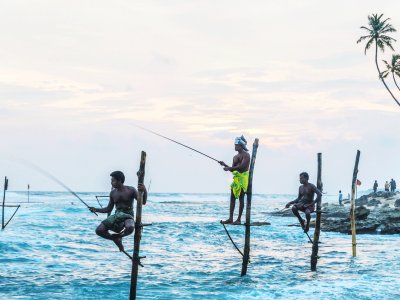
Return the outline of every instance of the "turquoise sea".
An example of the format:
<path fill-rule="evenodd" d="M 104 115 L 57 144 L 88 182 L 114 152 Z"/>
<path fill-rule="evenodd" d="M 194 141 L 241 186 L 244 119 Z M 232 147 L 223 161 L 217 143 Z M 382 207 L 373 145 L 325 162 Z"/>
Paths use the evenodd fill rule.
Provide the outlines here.
<path fill-rule="evenodd" d="M 143 222 L 154 224 L 144 229 L 141 244 L 141 255 L 148 257 L 142 261 L 145 267 L 139 270 L 138 299 L 400 299 L 400 235 L 358 235 L 357 257 L 353 258 L 351 252 L 351 236 L 338 233 L 322 232 L 317 272 L 310 272 L 311 245 L 299 227 L 287 226 L 296 223 L 296 218 L 271 217 L 268 213 L 282 208 L 287 201 L 295 199 L 295 195 L 253 195 L 252 221 L 269 221 L 271 226 L 252 227 L 251 258 L 247 276 L 240 277 L 242 259 L 229 240 L 219 220 L 228 218 L 229 194 L 150 194 L 148 202 L 143 211 Z M 65 192 L 31 192 L 30 201 L 39 203 L 22 203 L 21 208 L 5 230 L 0 231 L 0 299 L 129 299 L 131 261 L 119 251 L 112 242 L 100 238 L 93 232 L 105 215 L 94 216 L 75 196 Z M 228 226 L 232 236 L 241 249 L 244 243 L 244 226 Z M 27 202 L 26 192 L 7 192 L 7 203 Z M 108 193 L 78 193 L 89 205 L 98 206 L 95 195 L 104 195 Z M 132 252 L 133 235 L 124 239 L 126 251 Z M 323 201 L 335 202 L 336 196 L 324 196 Z M 6 208 L 6 219 L 12 212 L 12 208 Z M 104 204 L 108 201 L 104 199 L 100 201 Z"/>

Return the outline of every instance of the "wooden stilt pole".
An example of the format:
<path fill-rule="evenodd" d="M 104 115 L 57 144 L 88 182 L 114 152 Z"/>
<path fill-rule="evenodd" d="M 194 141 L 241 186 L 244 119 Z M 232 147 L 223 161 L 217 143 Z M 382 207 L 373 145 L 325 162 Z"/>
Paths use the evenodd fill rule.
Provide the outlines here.
<path fill-rule="evenodd" d="M 5 179 L 3 193 L 3 197 L 2 214 L 2 229 L 6 228 L 5 227 L 4 215 L 5 203 L 5 199 L 6 191 L 8 188 L 8 180 L 6 176 Z"/>
<path fill-rule="evenodd" d="M 27 189 L 28 199 L 28 204 L 30 200 L 30 186 L 28 183 Z"/>
<path fill-rule="evenodd" d="M 353 172 L 352 183 L 351 205 L 350 216 L 351 222 L 352 242 L 352 253 L 353 257 L 356 257 L 356 239 L 355 210 L 355 202 L 356 184 L 358 171 L 358 167 L 360 156 L 360 152 L 358 149 L 357 152 L 355 164 Z"/>
<path fill-rule="evenodd" d="M 255 161 L 257 152 L 259 139 L 256 138 L 253 144 L 252 154 L 249 173 L 249 179 L 247 193 L 246 213 L 245 234 L 245 244 L 243 254 L 243 260 L 242 265 L 241 276 L 246 275 L 247 271 L 247 267 L 249 262 L 250 252 L 250 239 L 251 217 L 251 209 L 252 187 L 252 182 L 254 170 Z"/>
<path fill-rule="evenodd" d="M 321 219 L 321 197 L 317 195 L 317 200 L 316 221 L 313 242 L 311 260 L 311 271 L 316 271 L 318 257 L 320 229 Z M 323 187 L 321 178 L 322 176 L 322 155 L 323 154 L 319 153 L 317 154 L 318 164 L 317 183 L 317 187 L 322 193 L 322 189 Z"/>
<path fill-rule="evenodd" d="M 142 222 L 141 220 L 142 216 L 143 194 L 142 192 L 138 191 L 136 211 L 135 231 L 134 236 L 134 246 L 132 264 L 131 279 L 130 296 L 130 300 L 135 300 L 136 298 L 137 283 L 138 273 L 138 268 L 140 264 L 140 255 L 139 257 L 141 235 L 142 229 Z M 140 169 L 137 173 L 138 177 L 138 183 L 144 183 L 145 170 L 146 154 L 143 150 L 141 153 Z"/>

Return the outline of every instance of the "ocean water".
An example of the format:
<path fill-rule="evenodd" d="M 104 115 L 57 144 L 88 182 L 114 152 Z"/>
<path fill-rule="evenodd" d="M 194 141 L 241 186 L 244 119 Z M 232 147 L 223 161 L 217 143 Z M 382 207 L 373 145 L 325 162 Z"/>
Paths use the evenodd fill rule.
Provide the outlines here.
<path fill-rule="evenodd" d="M 145 267 L 139 269 L 137 299 L 400 299 L 400 235 L 358 235 L 357 257 L 353 258 L 351 252 L 351 236 L 339 233 L 321 232 L 317 272 L 310 272 L 311 245 L 299 227 L 287 226 L 296 223 L 296 219 L 269 216 L 270 212 L 281 208 L 295 195 L 253 195 L 252 221 L 269 221 L 271 225 L 251 228 L 251 259 L 247 276 L 240 277 L 242 259 L 229 240 L 219 220 L 228 218 L 229 194 L 150 194 L 148 202 L 143 211 L 143 222 L 154 224 L 144 229 L 141 244 L 141 254 L 148 257 L 142 261 Z M 131 261 L 119 251 L 111 241 L 99 238 L 94 231 L 96 227 L 106 215 L 92 215 L 81 202 L 68 193 L 38 192 L 31 194 L 30 201 L 42 203 L 23 203 L 17 214 L 4 231 L 0 231 L 0 299 L 129 299 Z M 231 235 L 241 249 L 244 243 L 244 226 L 228 226 Z M 7 203 L 26 201 L 26 192 L 7 192 Z M 102 193 L 80 193 L 81 198 L 87 201 L 89 205 L 98 206 L 94 196 Z M 133 235 L 123 239 L 127 251 L 132 252 Z M 324 196 L 323 201 L 335 202 L 336 196 Z M 12 208 L 6 208 L 6 219 L 12 212 Z M 106 204 L 107 200 L 102 198 L 101 203 Z"/>

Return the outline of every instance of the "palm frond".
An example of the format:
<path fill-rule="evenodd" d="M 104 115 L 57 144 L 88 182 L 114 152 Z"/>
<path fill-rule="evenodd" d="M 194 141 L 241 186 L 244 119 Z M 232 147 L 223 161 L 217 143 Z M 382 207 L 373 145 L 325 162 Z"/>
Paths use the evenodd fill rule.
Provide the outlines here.
<path fill-rule="evenodd" d="M 387 41 L 396 42 L 397 40 L 389 36 L 385 35 L 380 35 L 379 38 Z"/>
<path fill-rule="evenodd" d="M 364 26 L 362 26 L 359 28 L 367 30 L 370 34 L 371 33 L 374 31 L 372 30 L 371 29 Z"/>
<path fill-rule="evenodd" d="M 390 73 L 387 69 L 386 71 L 381 72 L 380 78 L 386 78 L 389 74 Z"/>
<path fill-rule="evenodd" d="M 392 69 L 392 65 L 387 62 L 386 60 L 381 60 L 384 62 L 387 69 L 390 70 Z"/>
<path fill-rule="evenodd" d="M 382 41 L 383 45 L 385 45 L 391 49 L 393 52 L 394 50 L 394 49 L 391 43 L 387 41 L 383 40 Z M 381 50 L 384 51 L 384 49 Z"/>
<path fill-rule="evenodd" d="M 365 55 L 366 53 L 369 48 L 370 48 L 374 41 L 374 40 L 373 36 L 367 43 L 365 49 Z"/>
<path fill-rule="evenodd" d="M 359 43 L 365 39 L 373 37 L 369 35 L 367 36 L 361 36 L 357 41 L 357 43 Z"/>

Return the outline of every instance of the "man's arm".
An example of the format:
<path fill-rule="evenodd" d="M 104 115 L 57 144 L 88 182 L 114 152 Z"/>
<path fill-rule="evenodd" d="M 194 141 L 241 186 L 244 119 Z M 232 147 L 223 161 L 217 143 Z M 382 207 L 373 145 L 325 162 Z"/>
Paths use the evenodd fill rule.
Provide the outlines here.
<path fill-rule="evenodd" d="M 107 207 L 101 208 L 89 207 L 89 210 L 92 212 L 107 213 L 111 213 L 113 209 L 114 205 L 114 202 L 110 193 L 110 199 L 108 204 Z"/>
<path fill-rule="evenodd" d="M 237 165 L 233 164 L 233 166 L 231 167 L 227 166 L 223 169 L 226 171 L 231 171 L 231 172 L 235 171 L 242 172 L 240 173 L 247 171 L 250 163 L 250 155 L 248 154 L 244 156 L 241 162 Z"/>
<path fill-rule="evenodd" d="M 138 195 L 138 191 L 143 193 L 143 205 L 146 205 L 147 199 L 147 190 L 145 186 L 145 185 L 140 183 L 139 185 L 138 183 L 138 190 L 137 192 L 135 188 L 134 191 L 134 197 L 137 201 Z"/>
<path fill-rule="evenodd" d="M 297 199 L 294 200 L 287 203 L 285 207 L 287 208 L 291 207 L 289 206 L 296 203 L 298 203 L 301 198 L 300 187 L 299 189 L 299 193 Z"/>
<path fill-rule="evenodd" d="M 312 186 L 313 190 L 317 195 L 316 199 L 314 200 L 313 201 L 311 205 L 315 205 L 313 204 L 317 203 L 318 199 L 322 197 L 322 192 L 314 185 Z"/>

